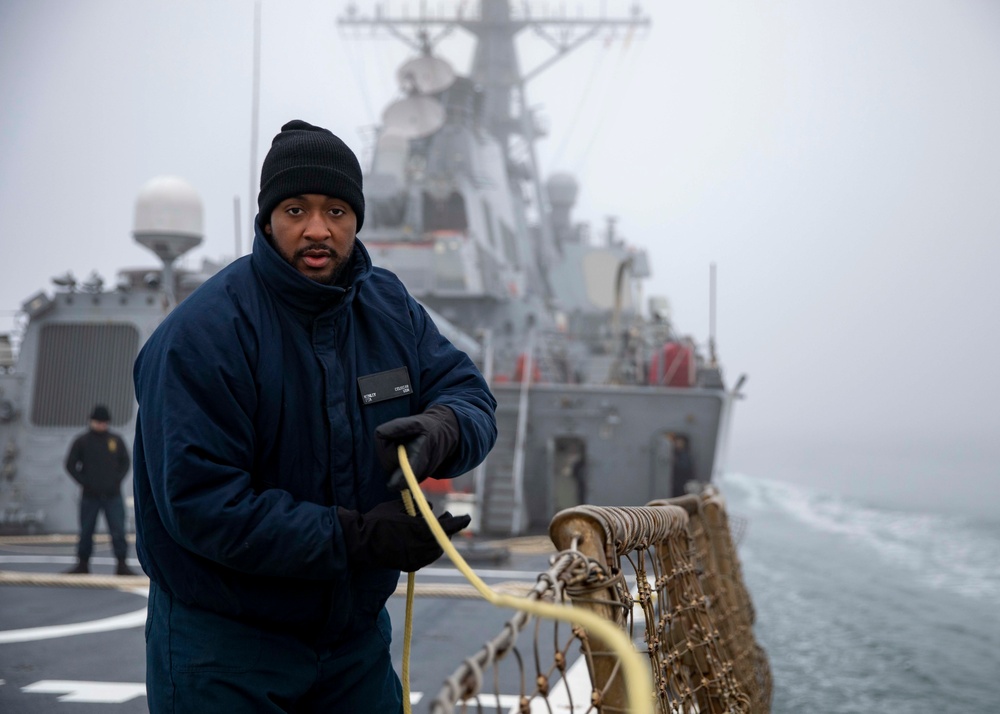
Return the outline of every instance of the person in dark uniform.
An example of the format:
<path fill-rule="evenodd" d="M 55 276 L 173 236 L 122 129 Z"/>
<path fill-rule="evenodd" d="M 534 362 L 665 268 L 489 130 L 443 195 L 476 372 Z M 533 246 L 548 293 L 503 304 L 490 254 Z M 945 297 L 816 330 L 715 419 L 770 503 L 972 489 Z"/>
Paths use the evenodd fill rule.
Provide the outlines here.
<path fill-rule="evenodd" d="M 150 712 L 402 712 L 402 688 L 390 658 L 391 626 L 385 604 L 403 571 L 415 572 L 443 554 L 424 518 L 407 516 L 398 489 L 397 445 L 404 445 L 417 477 L 451 478 L 472 470 L 496 442 L 495 400 L 474 362 L 441 334 L 425 310 L 392 273 L 372 265 L 367 249 L 356 237 L 364 222 L 362 175 L 355 153 L 330 131 L 298 120 L 283 125 L 263 163 L 252 253 L 225 267 L 175 308 L 144 345 L 134 367 L 138 414 L 134 452 L 137 553 L 151 581 L 146 634 L 147 696 Z M 471 520 L 445 513 L 437 518 L 447 534 L 454 535 Z"/>
<path fill-rule="evenodd" d="M 673 441 L 672 498 L 684 495 L 688 492 L 687 488 L 689 483 L 695 479 L 695 470 L 688 437 L 682 434 L 674 434 Z"/>
<path fill-rule="evenodd" d="M 82 488 L 80 503 L 80 531 L 77 549 L 77 564 L 66 572 L 72 574 L 89 574 L 89 562 L 93 549 L 93 538 L 99 513 L 103 511 L 111 538 L 113 551 L 117 561 L 116 575 L 135 575 L 127 563 L 127 544 L 125 536 L 125 514 L 120 485 L 130 469 L 130 457 L 123 439 L 117 434 L 109 431 L 110 413 L 105 405 L 96 405 L 90 416 L 89 430 L 76 438 L 69 449 L 65 462 L 65 470 Z"/>

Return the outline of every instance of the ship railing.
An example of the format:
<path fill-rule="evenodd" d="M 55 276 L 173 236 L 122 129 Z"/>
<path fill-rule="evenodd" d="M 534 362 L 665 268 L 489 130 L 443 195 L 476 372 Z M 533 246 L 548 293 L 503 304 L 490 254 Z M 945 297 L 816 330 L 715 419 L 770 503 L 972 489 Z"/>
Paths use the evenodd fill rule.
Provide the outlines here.
<path fill-rule="evenodd" d="M 521 535 L 524 524 L 524 475 L 525 453 L 527 446 L 527 430 L 529 410 L 529 391 L 534 367 L 535 353 L 535 333 L 532 329 L 528 335 L 524 373 L 521 381 L 518 404 L 518 415 L 516 431 L 512 478 L 514 506 L 512 516 L 511 533 L 515 535 Z"/>
<path fill-rule="evenodd" d="M 525 598 L 592 610 L 622 628 L 651 667 L 657 712 L 669 713 L 761 713 L 770 711 L 771 677 L 767 655 L 754 638 L 752 601 L 744 584 L 724 503 L 715 488 L 698 495 L 652 502 L 649 506 L 628 508 L 580 506 L 557 513 L 550 525 L 550 539 L 558 550 Z M 615 652 L 583 628 L 537 618 L 518 612 L 477 652 L 463 661 L 445 681 L 429 707 L 434 714 L 447 714 L 484 711 L 606 713 L 629 711 L 623 672 Z"/>

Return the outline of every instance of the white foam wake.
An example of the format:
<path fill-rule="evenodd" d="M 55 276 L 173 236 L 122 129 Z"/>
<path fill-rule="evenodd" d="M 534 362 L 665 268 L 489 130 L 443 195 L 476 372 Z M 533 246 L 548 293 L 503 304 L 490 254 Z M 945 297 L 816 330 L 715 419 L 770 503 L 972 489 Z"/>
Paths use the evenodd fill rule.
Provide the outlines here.
<path fill-rule="evenodd" d="M 1000 529 L 987 527 L 962 517 L 870 507 L 840 496 L 823 493 L 800 485 L 737 474 L 729 474 L 722 481 L 723 491 L 737 501 L 751 521 L 770 512 L 784 513 L 815 530 L 848 538 L 874 550 L 888 562 L 913 572 L 918 582 L 973 598 L 1000 599 Z"/>

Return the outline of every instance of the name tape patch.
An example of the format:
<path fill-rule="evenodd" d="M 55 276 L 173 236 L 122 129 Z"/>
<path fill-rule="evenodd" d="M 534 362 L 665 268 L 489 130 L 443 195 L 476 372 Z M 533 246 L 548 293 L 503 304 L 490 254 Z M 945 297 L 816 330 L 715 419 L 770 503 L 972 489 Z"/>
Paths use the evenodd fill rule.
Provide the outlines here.
<path fill-rule="evenodd" d="M 407 367 L 398 368 L 358 378 L 359 391 L 364 404 L 370 404 L 411 394 L 412 390 Z"/>

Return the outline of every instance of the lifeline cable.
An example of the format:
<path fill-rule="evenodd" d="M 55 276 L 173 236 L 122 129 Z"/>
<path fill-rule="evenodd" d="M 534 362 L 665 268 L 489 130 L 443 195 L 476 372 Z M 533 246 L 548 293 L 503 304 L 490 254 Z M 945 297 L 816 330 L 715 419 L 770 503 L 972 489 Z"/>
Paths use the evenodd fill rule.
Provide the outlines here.
<path fill-rule="evenodd" d="M 451 542 L 433 513 L 410 466 L 404 445 L 398 447 L 399 462 L 410 492 L 402 497 L 409 513 L 415 502 L 442 549 L 455 566 L 487 601 L 497 606 L 524 611 L 532 615 L 554 619 L 582 626 L 604 639 L 618 654 L 624 676 L 630 711 L 634 714 L 653 714 L 654 689 L 650 671 L 623 631 L 607 620 L 592 612 L 496 593 L 473 571 Z M 409 643 L 412 636 L 412 610 L 409 594 L 413 573 L 408 576 L 408 593 L 404 639 L 403 670 L 408 680 Z M 404 684 L 404 711 L 409 714 L 409 688 L 407 680 Z"/>

